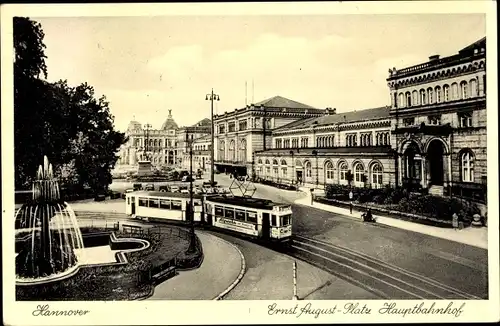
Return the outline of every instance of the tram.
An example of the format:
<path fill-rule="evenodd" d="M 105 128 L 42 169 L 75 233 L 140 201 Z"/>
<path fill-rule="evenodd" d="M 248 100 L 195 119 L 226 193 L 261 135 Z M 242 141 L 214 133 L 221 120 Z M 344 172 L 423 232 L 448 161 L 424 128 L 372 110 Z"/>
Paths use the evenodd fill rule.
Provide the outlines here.
<path fill-rule="evenodd" d="M 276 203 L 265 199 L 224 195 L 207 195 L 193 194 L 194 223 L 206 227 L 223 230 L 253 238 L 275 242 L 287 242 L 291 239 L 292 231 L 292 212 L 291 205 Z M 138 219 L 154 222 L 158 221 L 171 222 L 185 224 L 189 222 L 187 213 L 191 195 L 182 193 L 137 191 L 126 194 L 126 214 Z"/>

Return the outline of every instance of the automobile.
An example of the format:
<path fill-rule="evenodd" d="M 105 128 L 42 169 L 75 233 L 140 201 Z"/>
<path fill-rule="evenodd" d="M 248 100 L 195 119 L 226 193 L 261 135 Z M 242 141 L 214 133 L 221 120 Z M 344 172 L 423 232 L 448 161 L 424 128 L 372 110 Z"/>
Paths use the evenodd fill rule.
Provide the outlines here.
<path fill-rule="evenodd" d="M 178 192 L 180 191 L 180 187 L 178 186 L 173 185 L 173 186 L 170 187 L 170 191 L 173 192 Z"/>
<path fill-rule="evenodd" d="M 141 190 L 142 190 L 142 184 L 138 183 L 137 183 L 133 185 L 133 189 L 134 191 Z"/>
<path fill-rule="evenodd" d="M 180 193 L 186 194 L 189 194 L 189 190 L 187 189 L 182 189 L 181 188 Z"/>
<path fill-rule="evenodd" d="M 186 175 L 182 177 L 181 181 L 183 182 L 187 182 L 194 181 L 194 178 L 192 176 Z"/>
<path fill-rule="evenodd" d="M 154 189 L 155 189 L 153 184 L 147 184 L 144 188 L 144 190 L 149 191 L 154 191 Z"/>
<path fill-rule="evenodd" d="M 170 186 L 166 185 L 161 185 L 163 186 L 159 186 L 159 191 L 162 192 L 171 192 L 171 190 Z"/>

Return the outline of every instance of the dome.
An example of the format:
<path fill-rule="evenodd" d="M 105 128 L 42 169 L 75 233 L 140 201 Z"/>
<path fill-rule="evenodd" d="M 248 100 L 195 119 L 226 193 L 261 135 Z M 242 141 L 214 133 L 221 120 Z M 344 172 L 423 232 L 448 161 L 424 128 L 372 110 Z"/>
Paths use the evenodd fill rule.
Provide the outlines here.
<path fill-rule="evenodd" d="M 163 124 L 161 128 L 163 130 L 179 129 L 177 124 L 174 120 L 171 113 L 171 110 L 169 110 L 169 114 L 167 119 L 166 120 Z"/>
<path fill-rule="evenodd" d="M 141 129 L 142 127 L 141 123 L 137 122 L 139 121 L 132 120 L 129 124 L 127 129 L 130 130 L 132 130 Z"/>

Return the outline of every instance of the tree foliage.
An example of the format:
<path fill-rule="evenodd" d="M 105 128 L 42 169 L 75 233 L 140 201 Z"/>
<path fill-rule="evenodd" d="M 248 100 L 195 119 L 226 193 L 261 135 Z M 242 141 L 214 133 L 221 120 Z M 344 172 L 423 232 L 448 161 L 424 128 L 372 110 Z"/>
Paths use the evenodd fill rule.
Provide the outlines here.
<path fill-rule="evenodd" d="M 14 18 L 15 75 L 14 82 L 15 95 L 14 100 L 14 110 L 16 187 L 25 187 L 30 184 L 38 166 L 42 161 L 43 155 L 47 155 L 57 174 L 63 182 L 74 183 L 81 187 L 88 186 L 97 191 L 104 189 L 112 182 L 110 172 L 117 160 L 116 152 L 126 140 L 124 134 L 115 131 L 113 118 L 109 110 L 109 104 L 104 96 L 96 100 L 94 88 L 86 83 L 73 87 L 63 80 L 53 83 L 40 79 L 40 75 L 47 76 L 43 39 L 44 35 L 41 25 L 26 18 Z"/>

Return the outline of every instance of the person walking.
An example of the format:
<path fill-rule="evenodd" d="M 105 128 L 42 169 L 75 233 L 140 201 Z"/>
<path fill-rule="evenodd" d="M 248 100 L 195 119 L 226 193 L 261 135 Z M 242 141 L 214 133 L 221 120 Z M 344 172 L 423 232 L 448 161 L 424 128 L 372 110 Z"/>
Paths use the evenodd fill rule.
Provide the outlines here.
<path fill-rule="evenodd" d="M 349 206 L 350 210 L 350 214 L 352 214 L 353 205 L 352 200 L 353 200 L 353 196 L 352 189 L 349 193 L 349 202 L 350 200 Z"/>

